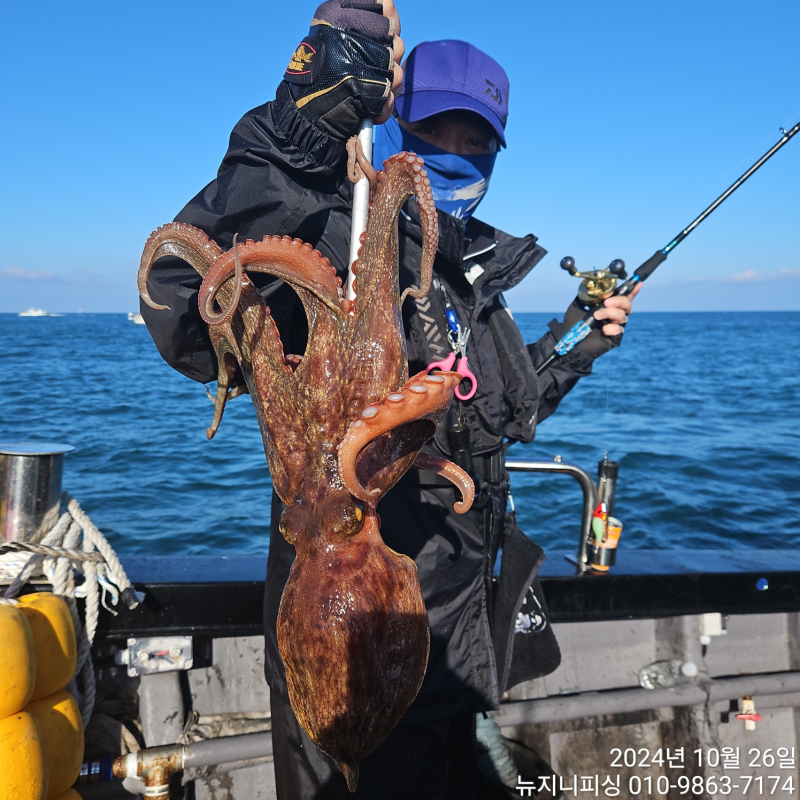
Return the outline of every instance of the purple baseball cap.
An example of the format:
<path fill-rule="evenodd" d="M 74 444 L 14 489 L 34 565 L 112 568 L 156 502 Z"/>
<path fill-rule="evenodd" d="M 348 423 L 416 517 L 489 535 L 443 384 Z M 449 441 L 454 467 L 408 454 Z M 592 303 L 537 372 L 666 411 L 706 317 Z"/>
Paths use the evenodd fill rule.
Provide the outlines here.
<path fill-rule="evenodd" d="M 460 109 L 472 111 L 483 117 L 492 125 L 502 145 L 506 145 L 504 133 L 508 112 L 509 81 L 505 71 L 496 61 L 473 45 L 459 40 L 442 40 L 418 44 L 403 63 L 404 79 L 395 100 L 395 108 L 402 121 L 413 122 L 446 111 Z"/>

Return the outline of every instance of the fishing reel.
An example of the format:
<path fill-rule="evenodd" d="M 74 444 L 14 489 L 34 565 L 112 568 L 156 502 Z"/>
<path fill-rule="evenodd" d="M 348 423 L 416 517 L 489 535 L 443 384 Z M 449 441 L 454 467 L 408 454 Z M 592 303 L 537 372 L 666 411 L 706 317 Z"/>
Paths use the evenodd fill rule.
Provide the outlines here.
<path fill-rule="evenodd" d="M 560 267 L 574 276 L 582 279 L 582 283 L 578 291 L 578 298 L 587 305 L 592 306 L 600 304 L 604 299 L 611 296 L 616 288 L 618 280 L 623 280 L 627 278 L 624 261 L 617 259 L 611 262 L 605 269 L 580 272 L 576 269 L 574 258 L 567 256 L 561 260 Z"/>

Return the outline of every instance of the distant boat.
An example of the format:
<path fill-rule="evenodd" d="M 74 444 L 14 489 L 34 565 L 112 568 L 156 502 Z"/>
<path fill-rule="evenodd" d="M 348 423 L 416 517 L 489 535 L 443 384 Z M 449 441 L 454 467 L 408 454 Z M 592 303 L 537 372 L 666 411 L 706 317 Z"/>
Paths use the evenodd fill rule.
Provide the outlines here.
<path fill-rule="evenodd" d="M 28 310 L 19 312 L 17 316 L 24 317 L 39 317 L 48 316 L 48 312 L 39 308 L 30 307 Z"/>
<path fill-rule="evenodd" d="M 128 320 L 133 322 L 136 324 L 146 324 L 141 314 L 137 312 L 136 313 L 128 312 Z"/>

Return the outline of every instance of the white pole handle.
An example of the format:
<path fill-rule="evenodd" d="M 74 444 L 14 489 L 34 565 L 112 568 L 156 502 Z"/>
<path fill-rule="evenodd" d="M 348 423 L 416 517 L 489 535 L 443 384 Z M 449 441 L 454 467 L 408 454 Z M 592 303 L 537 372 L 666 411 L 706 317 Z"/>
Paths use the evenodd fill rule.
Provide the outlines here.
<path fill-rule="evenodd" d="M 349 260 L 349 268 L 346 285 L 346 298 L 352 300 L 356 297 L 353 288 L 355 277 L 351 267 L 356 259 L 360 245 L 360 237 L 366 228 L 369 203 L 370 187 L 369 180 L 364 176 L 355 184 L 353 192 L 353 203 Z M 371 162 L 372 158 L 372 141 L 374 124 L 372 119 L 364 119 L 360 126 L 358 136 L 364 156 Z"/>

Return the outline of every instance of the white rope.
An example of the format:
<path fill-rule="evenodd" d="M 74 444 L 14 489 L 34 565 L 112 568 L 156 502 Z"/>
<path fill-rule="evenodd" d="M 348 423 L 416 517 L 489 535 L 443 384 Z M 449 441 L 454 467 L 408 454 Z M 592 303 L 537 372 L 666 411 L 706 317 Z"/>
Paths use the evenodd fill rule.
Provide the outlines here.
<path fill-rule="evenodd" d="M 40 543 L 12 542 L 0 544 L 0 583 L 10 583 L 0 599 L 0 604 L 16 604 L 16 598 L 26 582 L 36 575 L 44 575 L 52 586 L 53 593 L 65 598 L 75 628 L 78 648 L 76 673 L 67 688 L 75 697 L 81 709 L 84 727 L 88 725 L 94 705 L 96 692 L 94 670 L 91 658 L 91 646 L 97 630 L 102 587 L 102 603 L 111 613 L 115 613 L 105 602 L 106 593 L 110 595 L 115 606 L 120 595 L 129 607 L 134 608 L 143 598 L 133 588 L 114 550 L 71 495 L 65 492 L 61 498 L 67 509 Z M 79 617 L 76 597 L 85 598 L 85 620 Z M 75 570 L 83 573 L 83 581 L 76 589 Z"/>
<path fill-rule="evenodd" d="M 0 557 L 0 582 L 4 582 L 14 576 L 19 580 L 27 581 L 34 573 L 39 566 L 42 560 L 40 555 L 27 556 L 27 550 L 19 548 L 15 550 L 10 550 L 8 554 Z M 64 532 L 71 521 L 71 515 L 66 511 L 59 519 L 54 527 L 41 542 L 42 547 L 62 542 Z M 12 595 L 17 594 L 9 589 L 8 593 Z"/>
<path fill-rule="evenodd" d="M 74 498 L 65 492 L 62 497 L 62 501 L 66 504 L 71 515 L 80 525 L 83 530 L 84 537 L 93 543 L 93 549 L 97 549 L 104 557 L 106 564 L 104 573 L 115 586 L 123 593 L 128 589 L 132 590 L 132 586 L 115 552 L 103 535 L 91 521 Z"/>
<path fill-rule="evenodd" d="M 29 565 L 40 560 L 39 556 L 49 556 L 57 558 L 64 558 L 78 562 L 92 562 L 105 561 L 104 556 L 98 552 L 88 552 L 84 549 L 48 546 L 42 544 L 9 542 L 0 546 L 0 552 L 22 552 L 35 554 L 24 567 L 25 572 L 29 569 Z"/>

